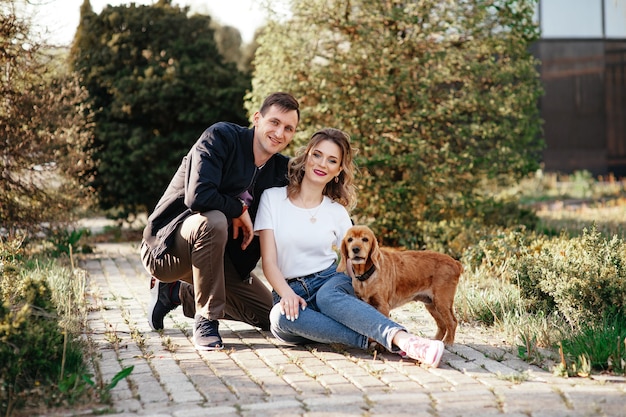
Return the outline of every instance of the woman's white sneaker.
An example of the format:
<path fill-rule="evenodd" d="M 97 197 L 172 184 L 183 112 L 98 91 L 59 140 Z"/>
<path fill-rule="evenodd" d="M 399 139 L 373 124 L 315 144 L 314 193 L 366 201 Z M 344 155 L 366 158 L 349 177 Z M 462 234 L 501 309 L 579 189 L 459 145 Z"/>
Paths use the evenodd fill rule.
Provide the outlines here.
<path fill-rule="evenodd" d="M 424 364 L 435 368 L 438 367 L 444 351 L 444 345 L 442 341 L 437 340 L 433 340 L 417 337 L 411 337 L 408 342 L 405 351 L 407 356 Z"/>

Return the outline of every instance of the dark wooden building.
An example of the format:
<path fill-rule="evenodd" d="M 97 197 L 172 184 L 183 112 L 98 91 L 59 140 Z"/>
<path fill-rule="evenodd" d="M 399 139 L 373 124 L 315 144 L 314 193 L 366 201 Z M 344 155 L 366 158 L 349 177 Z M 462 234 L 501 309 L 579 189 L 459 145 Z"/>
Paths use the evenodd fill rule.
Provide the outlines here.
<path fill-rule="evenodd" d="M 546 148 L 543 154 L 544 171 L 551 172 L 571 173 L 578 170 L 587 170 L 596 175 L 605 175 L 612 173 L 619 177 L 626 177 L 626 0 L 539 0 L 538 17 L 542 32 L 542 38 L 532 46 L 532 52 L 541 61 L 540 72 L 545 92 L 540 104 Z"/>

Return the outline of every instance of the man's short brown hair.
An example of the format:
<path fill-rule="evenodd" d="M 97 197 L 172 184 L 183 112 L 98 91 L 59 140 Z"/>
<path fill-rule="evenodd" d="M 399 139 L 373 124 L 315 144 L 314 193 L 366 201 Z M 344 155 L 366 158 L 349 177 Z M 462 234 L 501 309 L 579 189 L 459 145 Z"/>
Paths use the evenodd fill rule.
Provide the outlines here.
<path fill-rule="evenodd" d="M 287 111 L 295 110 L 297 112 L 298 122 L 300 119 L 300 115 L 299 104 L 297 100 L 291 94 L 283 92 L 275 92 L 266 97 L 259 111 L 264 116 L 266 112 L 272 105 L 275 105 L 286 112 Z"/>

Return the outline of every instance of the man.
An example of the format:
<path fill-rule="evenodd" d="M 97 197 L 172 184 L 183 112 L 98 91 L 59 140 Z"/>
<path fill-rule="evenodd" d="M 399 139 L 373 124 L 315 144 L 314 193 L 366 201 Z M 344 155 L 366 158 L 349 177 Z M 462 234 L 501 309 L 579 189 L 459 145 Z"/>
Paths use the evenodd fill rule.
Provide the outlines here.
<path fill-rule="evenodd" d="M 242 321 L 265 329 L 269 329 L 269 312 L 272 307 L 272 295 L 263 283 L 252 278 L 251 272 L 260 258 L 258 239 L 254 237 L 253 222 L 261 194 L 265 189 L 288 184 L 286 178 L 288 158 L 280 154 L 292 140 L 300 117 L 299 104 L 294 97 L 286 93 L 274 93 L 267 97 L 253 117 L 253 129 L 224 122 L 214 124 L 203 133 L 184 158 L 144 229 L 141 256 L 145 268 L 152 275 L 151 286 L 152 299 L 148 313 L 149 325 L 156 330 L 162 329 L 164 316 L 182 302 L 185 315 L 195 318 L 193 343 L 198 350 L 214 350 L 224 348 L 218 329 L 220 317 Z M 179 285 L 181 280 L 193 286 Z"/>

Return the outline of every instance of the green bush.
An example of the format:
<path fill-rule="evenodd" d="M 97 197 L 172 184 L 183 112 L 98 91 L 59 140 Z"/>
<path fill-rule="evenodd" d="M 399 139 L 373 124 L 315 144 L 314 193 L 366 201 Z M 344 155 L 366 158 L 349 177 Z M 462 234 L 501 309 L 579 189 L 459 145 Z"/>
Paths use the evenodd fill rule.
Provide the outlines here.
<path fill-rule="evenodd" d="M 563 236 L 544 241 L 539 247 L 525 247 L 521 256 L 512 260 L 511 267 L 517 273 L 517 281 L 524 297 L 528 298 L 535 310 L 549 313 L 556 310 L 574 327 L 594 322 L 605 315 L 613 313 L 621 314 L 625 311 L 626 295 L 626 247 L 623 241 L 616 237 L 605 239 L 593 226 L 590 230 L 585 229 L 582 236 L 571 238 Z"/>
<path fill-rule="evenodd" d="M 300 98 L 303 109 L 302 125 L 293 145 L 299 145 L 313 132 L 323 126 L 334 126 L 350 132 L 354 147 L 359 149 L 356 161 L 359 168 L 359 201 L 353 215 L 356 222 L 372 225 L 383 243 L 390 246 L 437 248 L 455 239 L 455 233 L 467 229 L 466 218 L 476 227 L 494 224 L 505 226 L 503 217 L 533 215 L 492 199 L 482 188 L 492 181 L 501 187 L 512 184 L 538 168 L 543 143 L 537 103 L 542 91 L 536 63 L 528 47 L 540 34 L 533 17 L 537 0 L 469 1 L 462 2 L 431 0 L 409 2 L 362 0 L 347 2 L 330 2 L 319 0 L 289 0 L 291 13 L 288 19 L 270 15 L 267 29 L 260 36 L 255 61 L 255 75 L 247 108 L 254 109 L 269 91 L 286 90 Z"/>
<path fill-rule="evenodd" d="M 64 374 L 85 373 L 82 355 L 82 346 L 69 330 L 68 314 L 73 313 L 70 308 L 69 298 L 77 305 L 81 296 L 78 291 L 85 286 L 76 286 L 76 282 L 81 282 L 80 278 L 66 269 L 50 264 L 43 265 L 38 262 L 30 262 L 30 266 L 22 260 L 27 258 L 19 245 L 4 244 L 0 242 L 0 287 L 1 291 L 0 308 L 0 415 L 11 415 L 12 411 L 18 408 L 39 406 L 43 404 L 47 406 L 57 405 L 65 401 L 58 391 L 58 385 Z M 70 294 L 50 284 L 51 280 L 57 284 L 67 282 L 76 289 L 76 293 Z"/>
<path fill-rule="evenodd" d="M 533 231 L 538 223 L 538 217 L 531 211 L 522 207 L 516 201 L 491 198 L 483 198 L 475 210 L 467 212 L 465 216 L 444 220 L 435 220 L 431 219 L 414 221 L 413 232 L 409 234 L 409 238 L 405 238 L 397 242 L 399 246 L 410 248 L 425 248 L 447 253 L 458 259 L 469 256 L 473 258 L 477 256 L 481 259 L 472 259 L 470 265 L 475 267 L 482 262 L 482 257 L 487 253 L 478 254 L 484 250 L 484 245 L 490 245 L 494 243 L 508 245 L 520 242 L 506 242 L 502 241 L 504 235 L 513 234 L 517 235 L 516 239 L 523 239 L 527 240 L 535 237 Z M 504 262 L 512 253 L 505 251 L 498 254 L 499 262 Z M 379 236 L 385 234 L 372 225 Z M 514 252 L 520 252 L 516 249 L 509 248 Z"/>
<path fill-rule="evenodd" d="M 476 268 L 481 267 L 485 268 L 498 277 L 503 278 L 510 282 L 513 272 L 510 267 L 511 260 L 520 256 L 523 252 L 525 248 L 534 247 L 541 242 L 542 237 L 537 235 L 523 227 L 509 228 L 494 227 L 492 228 L 483 228 L 479 230 L 467 230 L 462 234 L 469 236 L 464 240 L 468 241 L 472 238 L 475 242 L 465 246 L 461 260 L 466 268 Z"/>
<path fill-rule="evenodd" d="M 92 253 L 92 248 L 87 244 L 83 243 L 84 237 L 88 237 L 91 233 L 89 229 L 85 228 L 75 229 L 60 227 L 51 230 L 48 239 L 49 241 L 54 247 L 51 252 L 51 256 L 58 257 L 62 254 L 71 255 L 74 253 Z"/>
<path fill-rule="evenodd" d="M 9 236 L 27 230 L 34 233 L 40 231 L 42 222 L 69 221 L 81 204 L 89 202 L 90 190 L 78 186 L 74 174 L 89 165 L 82 151 L 82 145 L 89 138 L 88 119 L 76 106 L 85 96 L 78 84 L 78 79 L 64 70 L 64 66 L 59 57 L 64 55 L 42 43 L 43 38 L 31 26 L 32 20 L 27 16 L 34 12 L 35 6 L 24 8 L 29 2 L 22 0 L 0 0 L 0 66 L 2 73 L 0 84 L 0 94 L 2 101 L 0 108 L 0 150 L 2 162 L 2 173 L 0 177 L 0 229 L 5 229 Z"/>
<path fill-rule="evenodd" d="M 250 84 L 249 75 L 239 71 L 234 63 L 225 62 L 218 49 L 210 15 L 190 14 L 187 7 L 172 5 L 170 1 L 159 1 L 152 5 L 124 5 L 104 7 L 98 15 L 86 2 L 81 9 L 81 17 L 70 54 L 71 67 L 80 75 L 81 84 L 89 94 L 83 103 L 92 109 L 93 135 L 83 149 L 92 165 L 80 175 L 81 184 L 97 191 L 99 207 L 119 219 L 133 218 L 136 214 L 152 210 L 189 147 L 210 124 L 220 121 L 248 124 L 242 100 Z"/>

